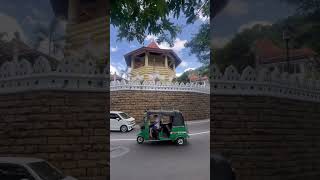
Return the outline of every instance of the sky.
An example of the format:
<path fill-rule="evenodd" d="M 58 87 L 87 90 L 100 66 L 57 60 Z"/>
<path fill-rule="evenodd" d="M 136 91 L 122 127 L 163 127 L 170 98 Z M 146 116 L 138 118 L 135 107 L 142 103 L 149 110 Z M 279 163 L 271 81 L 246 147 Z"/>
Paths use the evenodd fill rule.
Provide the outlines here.
<path fill-rule="evenodd" d="M 176 75 L 179 76 L 185 71 L 190 69 L 194 69 L 202 66 L 198 59 L 194 54 L 190 54 L 190 49 L 184 47 L 184 44 L 192 39 L 193 35 L 197 33 L 199 28 L 201 24 L 206 23 L 204 22 L 208 20 L 204 18 L 200 18 L 193 24 L 187 25 L 185 17 L 181 17 L 178 19 L 171 20 L 176 24 L 183 26 L 181 33 L 177 35 L 174 45 L 172 48 L 166 43 L 159 44 L 159 47 L 163 49 L 171 49 L 175 51 L 182 61 L 182 62 L 176 69 Z M 118 41 L 117 34 L 117 29 L 111 25 L 110 30 L 110 71 L 113 75 L 115 71 L 118 75 L 121 71 L 126 69 L 126 64 L 123 56 L 127 53 L 137 49 L 143 46 L 147 46 L 152 40 L 158 38 L 153 35 L 148 35 L 145 40 L 143 44 L 141 44 L 136 40 L 131 42 L 125 41 L 127 40 Z"/>
<path fill-rule="evenodd" d="M 213 19 L 211 19 L 211 37 L 212 35 L 211 44 L 215 47 L 223 47 L 226 43 L 232 39 L 236 33 L 241 32 L 243 29 L 252 27 L 256 24 L 271 25 L 276 22 L 295 13 L 295 7 L 286 3 L 284 0 L 230 0 L 227 6 Z"/>
<path fill-rule="evenodd" d="M 0 3 L 0 24 L 6 24 L 6 26 L 0 26 L 0 32 L 8 32 L 8 40 L 12 39 L 15 31 L 19 32 L 22 39 L 26 44 L 32 47 L 34 42 L 37 37 L 42 36 L 38 33 L 35 33 L 35 29 L 40 25 L 48 28 L 50 21 L 54 18 L 54 13 L 49 0 L 29 0 L 25 1 L 15 0 L 2 0 Z M 44 53 L 48 53 L 48 49 L 49 41 L 48 37 L 44 37 L 44 41 L 41 41 L 40 46 L 36 49 Z M 57 26 L 56 33 L 64 34 L 66 24 L 64 21 L 60 21 L 59 25 Z M 55 58 L 61 58 L 63 54 L 62 50 Z"/>

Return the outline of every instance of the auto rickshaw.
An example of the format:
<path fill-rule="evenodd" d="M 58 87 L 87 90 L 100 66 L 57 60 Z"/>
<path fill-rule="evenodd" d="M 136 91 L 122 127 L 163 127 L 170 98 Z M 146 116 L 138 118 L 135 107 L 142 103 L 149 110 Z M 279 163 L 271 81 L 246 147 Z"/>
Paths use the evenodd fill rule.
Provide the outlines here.
<path fill-rule="evenodd" d="M 141 144 L 145 141 L 170 141 L 174 142 L 178 145 L 184 145 L 186 142 L 187 138 L 189 138 L 187 125 L 184 120 L 182 113 L 180 111 L 174 110 L 169 111 L 165 110 L 146 110 L 144 114 L 143 125 L 142 123 L 141 129 L 137 136 L 137 144 Z M 156 130 L 155 131 L 153 127 L 154 123 L 151 118 L 155 116 L 160 117 L 160 127 Z"/>

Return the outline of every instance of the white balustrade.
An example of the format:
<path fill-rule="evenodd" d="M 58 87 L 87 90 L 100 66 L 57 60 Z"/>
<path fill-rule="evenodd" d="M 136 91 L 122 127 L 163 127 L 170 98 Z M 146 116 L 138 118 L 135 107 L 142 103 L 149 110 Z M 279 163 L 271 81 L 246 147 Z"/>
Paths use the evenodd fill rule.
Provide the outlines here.
<path fill-rule="evenodd" d="M 208 86 L 191 83 L 184 84 L 184 83 L 159 82 L 155 83 L 154 81 L 142 81 L 144 82 L 138 81 L 128 81 L 130 82 L 122 81 L 111 81 L 110 85 L 110 89 L 111 91 L 130 90 L 134 90 L 155 91 L 173 91 L 188 92 L 192 92 L 209 94 L 210 92 L 210 87 Z"/>
<path fill-rule="evenodd" d="M 98 91 L 105 92 L 109 90 L 107 81 L 109 77 L 108 70 L 109 67 L 105 67 L 101 70 L 97 68 L 96 63 L 90 60 L 85 63 L 81 63 L 75 59 L 67 58 L 58 63 L 55 71 L 51 66 L 49 61 L 44 57 L 38 57 L 32 64 L 28 61 L 24 59 L 21 59 L 17 61 L 8 61 L 3 63 L 0 68 L 0 94 L 12 93 L 37 90 L 63 90 L 70 91 L 68 90 L 77 91 Z"/>
<path fill-rule="evenodd" d="M 276 68 L 273 72 L 266 69 L 261 69 L 258 71 L 251 67 L 245 68 L 241 73 L 233 66 L 227 67 L 223 73 L 216 65 L 212 65 L 211 70 L 212 74 L 210 84 L 201 85 L 194 83 L 163 82 L 145 81 L 111 81 L 109 85 L 109 67 L 99 68 L 94 61 L 90 60 L 84 63 L 80 62 L 75 59 L 67 58 L 57 64 L 54 70 L 49 61 L 44 57 L 39 57 L 32 63 L 23 59 L 16 61 L 8 61 L 3 63 L 0 67 L 0 94 L 39 90 L 61 90 L 84 91 L 97 91 L 106 92 L 110 89 L 112 91 L 132 90 L 137 91 L 158 91 L 181 92 L 190 92 L 210 94 L 210 90 L 213 95 L 243 95 L 266 96 L 277 97 L 320 102 L 320 80 L 305 79 L 299 75 L 289 75 L 286 73 L 280 73 Z"/>
<path fill-rule="evenodd" d="M 216 64 L 211 66 L 212 73 L 211 84 L 211 93 L 214 95 L 240 95 L 265 96 L 285 98 L 295 99 L 309 101 L 313 101 L 320 102 L 320 82 L 316 80 L 305 79 L 299 75 L 294 74 L 290 75 L 286 73 L 280 73 L 277 69 L 270 71 L 266 69 L 262 69 L 258 71 L 250 67 L 245 68 L 240 74 L 233 66 L 227 67 L 223 74 Z"/>

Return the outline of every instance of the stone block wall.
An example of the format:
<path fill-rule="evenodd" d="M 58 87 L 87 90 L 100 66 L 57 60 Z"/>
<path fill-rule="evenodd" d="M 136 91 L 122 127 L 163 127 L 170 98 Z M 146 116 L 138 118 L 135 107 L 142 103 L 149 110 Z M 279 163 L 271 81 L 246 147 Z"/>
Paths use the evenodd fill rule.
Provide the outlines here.
<path fill-rule="evenodd" d="M 194 120 L 209 119 L 210 111 L 210 95 L 208 94 L 192 92 L 181 92 L 175 91 L 176 92 L 163 91 L 142 91 L 132 90 L 134 91 L 126 90 L 120 91 L 111 91 L 110 100 L 110 109 L 114 111 L 122 111 L 126 112 L 130 115 L 135 118 L 137 122 L 141 122 L 145 109 L 159 109 L 163 106 L 163 109 L 173 109 L 179 110 L 183 113 L 185 120 Z"/>
<path fill-rule="evenodd" d="M 239 180 L 299 180 L 303 179 L 314 180 L 319 179 L 320 173 L 320 104 L 311 102 L 272 97 L 254 96 L 226 95 L 211 96 L 211 153 L 219 153 L 231 160 L 236 173 Z"/>
<path fill-rule="evenodd" d="M 109 107 L 107 107 L 108 103 L 109 94 L 104 92 L 75 92 L 53 91 L 39 91 L 37 92 L 27 92 L 16 94 L 0 95 L 0 156 L 12 156 L 35 157 L 47 160 L 63 171 L 66 175 L 70 175 L 82 180 L 97 180 L 101 179 L 105 180 L 109 175 L 109 121 L 105 121 Z"/>

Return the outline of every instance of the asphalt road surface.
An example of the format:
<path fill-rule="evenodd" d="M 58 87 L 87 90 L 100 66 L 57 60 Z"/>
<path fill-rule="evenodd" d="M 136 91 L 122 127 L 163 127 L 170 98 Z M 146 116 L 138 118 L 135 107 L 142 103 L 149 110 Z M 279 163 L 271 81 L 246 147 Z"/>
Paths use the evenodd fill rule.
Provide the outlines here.
<path fill-rule="evenodd" d="M 209 120 L 203 120 L 199 121 L 188 122 L 190 138 L 185 146 L 176 146 L 175 144 L 168 142 L 145 142 L 142 144 L 137 144 L 136 139 L 136 135 L 139 131 L 139 127 L 130 132 L 125 133 L 115 132 L 111 132 L 111 140 L 110 144 L 111 152 L 110 156 L 111 160 L 111 180 L 132 180 L 130 179 L 144 180 L 210 180 L 210 158 L 209 135 L 210 137 L 209 128 Z"/>

